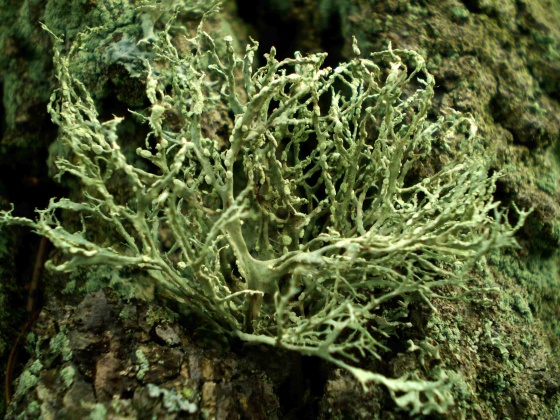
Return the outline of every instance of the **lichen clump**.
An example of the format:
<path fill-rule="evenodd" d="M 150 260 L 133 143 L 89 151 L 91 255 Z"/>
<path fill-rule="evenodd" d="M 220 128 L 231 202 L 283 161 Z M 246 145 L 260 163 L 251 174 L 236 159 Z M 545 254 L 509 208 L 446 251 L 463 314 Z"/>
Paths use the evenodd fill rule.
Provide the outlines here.
<path fill-rule="evenodd" d="M 265 56 L 266 64 L 254 71 L 255 42 L 248 46 L 244 58 L 237 58 L 230 36 L 218 44 L 200 26 L 187 54 L 173 46 L 169 23 L 164 31 L 156 31 L 150 42 L 154 54 L 142 62 L 149 108 L 133 114 L 151 127 L 144 147 L 138 149 L 136 163 L 125 157 L 116 131 L 124 116 L 101 121 L 86 87 L 69 71 L 71 58 L 81 48 L 78 40 L 65 56 L 56 49 L 54 59 L 60 87 L 52 94 L 49 111 L 60 130 L 59 141 L 70 152 L 57 160 L 58 177 L 71 174 L 84 185 L 82 202 L 54 198 L 35 220 L 13 217 L 10 211 L 0 212 L 0 223 L 28 225 L 67 255 L 66 261 L 48 264 L 51 269 L 66 272 L 81 266 L 102 265 L 143 269 L 168 298 L 176 300 L 206 324 L 250 342 L 265 343 L 320 357 L 350 371 L 365 388 L 371 382 L 385 385 L 399 406 L 410 408 L 412 413 L 444 412 L 453 401 L 447 376 L 442 371 L 436 380 L 403 377 L 394 379 L 356 366 L 362 357 L 382 358 L 383 341 L 402 320 L 384 309 L 396 302 L 405 309 L 414 296 L 429 303 L 443 286 L 455 286 L 468 291 L 467 272 L 481 256 L 497 248 L 515 245 L 514 234 L 528 213 L 518 211 L 518 226 L 511 226 L 493 196 L 498 173 L 488 177 L 486 160 L 479 150 L 474 120 L 453 112 L 450 118 L 427 119 L 435 82 L 420 55 L 412 51 L 390 49 L 363 58 L 354 41 L 354 59 L 333 69 L 322 66 L 326 53 L 276 60 L 274 49 Z M 429 157 L 435 140 L 450 152 L 450 158 L 428 176 L 419 176 L 418 166 Z M 229 137 L 204 134 L 215 115 L 231 119 Z M 82 223 L 78 229 L 60 218 L 61 211 L 77 213 Z M 90 232 L 93 224 L 114 242 L 102 244 Z M 117 179 L 126 185 L 126 195 L 112 187 Z"/>

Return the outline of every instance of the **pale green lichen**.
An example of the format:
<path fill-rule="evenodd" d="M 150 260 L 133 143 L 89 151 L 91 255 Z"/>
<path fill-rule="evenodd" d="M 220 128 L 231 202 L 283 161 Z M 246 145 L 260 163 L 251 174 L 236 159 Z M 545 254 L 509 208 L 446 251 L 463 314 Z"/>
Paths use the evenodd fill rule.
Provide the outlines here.
<path fill-rule="evenodd" d="M 41 416 L 41 408 L 40 404 L 36 401 L 31 401 L 25 410 L 24 410 L 19 414 L 16 417 L 17 420 L 24 420 L 32 418 L 40 418 Z"/>
<path fill-rule="evenodd" d="M 66 387 L 68 388 L 72 385 L 74 381 L 74 377 L 76 372 L 75 368 L 71 365 L 65 367 L 60 371 L 60 375 Z"/>
<path fill-rule="evenodd" d="M 72 357 L 72 351 L 70 347 L 70 343 L 68 338 L 65 333 L 65 331 L 61 331 L 49 341 L 49 346 L 53 354 L 59 354 L 64 362 L 70 361 Z"/>
<path fill-rule="evenodd" d="M 187 393 L 183 392 L 178 392 L 174 387 L 170 390 L 161 388 L 154 384 L 148 384 L 148 395 L 153 398 L 162 398 L 163 407 L 169 412 L 178 412 L 182 411 L 190 413 L 195 413 L 198 409 L 197 405 L 188 400 L 190 391 L 187 387 Z"/>
<path fill-rule="evenodd" d="M 38 384 L 39 376 L 43 368 L 43 365 L 40 360 L 35 360 L 28 369 L 23 372 L 18 379 L 15 397 L 20 397 L 32 389 Z"/>
<path fill-rule="evenodd" d="M 357 367 L 361 356 L 381 358 L 385 337 L 393 332 L 403 311 L 392 316 L 387 304 L 398 301 L 405 311 L 414 295 L 429 304 L 443 286 L 454 286 L 469 294 L 468 272 L 481 256 L 499 247 L 516 245 L 513 235 L 528 213 L 518 210 L 518 224 L 513 227 L 492 197 L 499 174 L 488 176 L 473 120 L 451 111 L 451 118 L 427 119 L 435 82 L 422 57 L 413 51 L 388 49 L 363 59 L 355 41 L 354 59 L 333 69 L 322 66 L 326 53 L 276 60 L 274 48 L 266 57 L 266 65 L 253 71 L 256 42 L 248 46 L 244 59 L 235 56 L 231 37 L 225 37 L 225 53 L 219 53 L 213 39 L 200 26 L 195 37 L 189 40 L 193 53 L 182 53 L 176 49 L 169 34 L 170 22 L 165 31 L 149 33 L 156 59 L 144 60 L 146 93 L 151 105 L 144 113 L 133 113 L 151 127 L 144 147 L 137 150 L 138 157 L 149 162 L 150 172 L 128 162 L 119 145 L 117 128 L 124 116 L 101 121 L 86 87 L 69 71 L 69 62 L 82 45 L 77 41 L 65 57 L 56 49 L 54 59 L 60 87 L 52 96 L 49 110 L 60 131 L 59 141 L 72 153 L 57 160 L 58 178 L 70 173 L 84 184 L 83 202 L 54 198 L 35 221 L 0 212 L 0 222 L 31 227 L 69 256 L 65 262 L 47 264 L 53 270 L 67 272 L 83 266 L 102 265 L 144 269 L 164 296 L 182 304 L 208 325 L 251 342 L 268 344 L 320 357 L 350 371 L 366 390 L 368 383 L 384 384 L 398 405 L 416 413 L 445 412 L 453 400 L 448 375 L 440 369 L 431 380 L 405 376 L 395 379 Z M 430 156 L 434 141 L 451 155 L 429 175 L 418 176 L 419 164 Z M 233 114 L 229 139 L 204 135 L 213 118 L 227 119 Z M 77 230 L 59 218 L 60 211 L 77 213 L 83 222 Z M 94 222 L 113 243 L 101 245 L 90 233 Z M 116 178 L 130 186 L 126 199 L 111 189 Z M 141 350 L 137 350 L 139 380 L 147 370 Z M 180 116 L 181 127 L 168 125 L 167 114 Z"/>
<path fill-rule="evenodd" d="M 141 349 L 137 349 L 135 355 L 136 355 L 137 363 L 137 375 L 136 375 L 139 380 L 143 380 L 150 367 L 149 362 L 147 358 Z"/>
<path fill-rule="evenodd" d="M 166 308 L 161 306 L 151 306 L 146 312 L 145 320 L 148 325 L 152 327 L 160 323 L 173 323 L 177 321 L 178 315 Z"/>
<path fill-rule="evenodd" d="M 106 420 L 107 418 L 108 411 L 106 406 L 105 405 L 101 403 L 97 403 L 97 404 L 90 405 L 91 407 L 90 420 Z M 82 403 L 82 405 L 87 406 L 90 404 Z"/>

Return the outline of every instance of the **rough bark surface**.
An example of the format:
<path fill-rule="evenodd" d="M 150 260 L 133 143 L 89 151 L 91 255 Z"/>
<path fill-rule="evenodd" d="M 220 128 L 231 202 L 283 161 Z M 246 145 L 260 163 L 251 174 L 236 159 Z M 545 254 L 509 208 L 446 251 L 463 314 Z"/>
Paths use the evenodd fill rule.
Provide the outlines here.
<path fill-rule="evenodd" d="M 24 381 L 20 378 L 15 395 L 15 403 L 10 406 L 6 417 L 69 419 L 86 418 L 93 413 L 111 418 L 213 418 L 223 419 L 234 418 L 273 419 L 279 417 L 279 403 L 270 378 L 248 357 L 237 356 L 221 343 L 214 341 L 207 335 L 188 333 L 162 309 L 134 300 L 125 303 L 107 288 L 87 295 L 76 305 L 63 305 L 60 300 L 52 299 L 44 307 L 33 329 L 33 337 L 28 346 L 35 355 Z"/>

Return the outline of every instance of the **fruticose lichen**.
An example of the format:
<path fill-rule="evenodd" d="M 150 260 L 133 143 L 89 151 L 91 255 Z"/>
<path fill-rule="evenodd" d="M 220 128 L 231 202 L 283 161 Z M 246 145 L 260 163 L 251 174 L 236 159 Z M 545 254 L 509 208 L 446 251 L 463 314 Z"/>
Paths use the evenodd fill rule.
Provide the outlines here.
<path fill-rule="evenodd" d="M 88 89 L 69 71 L 69 62 L 81 47 L 80 37 L 65 56 L 55 49 L 54 61 L 60 86 L 52 95 L 48 111 L 60 129 L 59 141 L 70 152 L 57 160 L 58 178 L 70 173 L 84 185 L 82 202 L 54 198 L 35 220 L 13 216 L 10 211 L 0 211 L 0 223 L 26 225 L 47 238 L 68 257 L 64 262 L 48 262 L 48 268 L 66 273 L 82 266 L 100 265 L 143 269 L 166 297 L 183 305 L 202 321 L 229 336 L 256 343 L 264 343 L 323 358 L 351 372 L 366 390 L 369 383 L 384 384 L 400 407 L 408 407 L 412 413 L 444 412 L 453 401 L 448 377 L 442 370 L 437 381 L 404 377 L 394 379 L 357 366 L 364 357 L 381 358 L 385 339 L 401 320 L 383 310 L 396 303 L 406 308 L 413 299 L 429 300 L 442 294 L 442 287 L 457 287 L 469 294 L 468 271 L 481 256 L 500 247 L 517 245 L 513 236 L 528 213 L 516 210 L 518 223 L 513 227 L 493 196 L 498 173 L 489 176 L 473 120 L 450 110 L 451 117 L 427 118 L 435 83 L 421 56 L 413 51 L 390 49 L 363 58 L 355 41 L 354 59 L 333 69 L 322 66 L 326 53 L 276 60 L 274 48 L 266 57 L 266 64 L 254 71 L 255 42 L 248 46 L 244 58 L 236 57 L 231 37 L 226 37 L 223 54 L 201 24 L 194 38 L 181 40 L 191 45 L 191 53 L 180 52 L 172 41 L 169 23 L 164 31 L 154 31 L 147 40 L 155 54 L 142 57 L 149 109 L 133 113 L 151 127 L 144 146 L 136 150 L 143 167 L 126 160 L 116 131 L 124 115 L 101 122 Z M 431 173 L 418 170 L 436 143 L 450 155 Z M 215 116 L 232 119 L 229 138 L 205 135 Z M 75 212 L 82 224 L 77 229 L 65 216 Z M 105 234 L 104 242 L 91 232 L 94 225 Z"/>

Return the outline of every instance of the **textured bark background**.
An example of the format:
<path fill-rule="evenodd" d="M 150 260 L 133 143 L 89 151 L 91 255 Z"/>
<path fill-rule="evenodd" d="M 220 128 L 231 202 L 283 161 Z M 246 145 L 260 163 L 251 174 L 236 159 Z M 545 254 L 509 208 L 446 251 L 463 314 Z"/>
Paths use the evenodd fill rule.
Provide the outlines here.
<path fill-rule="evenodd" d="M 437 314 L 419 303 L 409 316 L 415 328 L 388 341 L 391 351 L 376 368 L 391 376 L 438 366 L 456 372 L 455 405 L 449 413 L 430 418 L 529 419 L 560 418 L 560 255 L 560 0 L 240 0 L 225 2 L 224 13 L 211 19 L 206 29 L 217 37 L 232 34 L 242 46 L 249 35 L 260 41 L 263 54 L 275 45 L 281 58 L 296 52 L 329 52 L 328 66 L 351 57 L 351 35 L 356 36 L 363 54 L 391 46 L 417 50 L 425 56 L 437 83 L 433 115 L 442 113 L 449 107 L 474 115 L 493 161 L 493 169 L 505 172 L 495 196 L 499 201 L 536 208 L 518 237 L 522 249 L 504 251 L 489 257 L 485 275 L 474 280 L 476 285 L 499 288 L 499 292 L 468 302 L 436 301 Z M 102 269 L 65 276 L 42 275 L 42 310 L 19 352 L 19 362 L 13 377 L 16 392 L 6 418 L 153 418 L 379 418 L 388 419 L 409 418 L 408 414 L 398 409 L 384 388 L 374 386 L 366 395 L 347 374 L 315 360 L 271 349 L 222 342 L 219 335 L 161 306 L 156 301 L 126 300 L 126 289 L 114 273 Z M 106 32 L 91 49 L 91 60 L 82 68 L 84 80 L 94 95 L 102 115 L 125 114 L 127 109 L 145 105 L 142 84 L 119 65 L 94 65 L 103 51 L 103 40 L 141 31 L 130 0 L 113 0 L 106 14 L 97 0 L 0 0 L 0 161 L 0 206 L 14 201 L 19 214 L 30 216 L 34 207 L 42 208 L 50 197 L 75 194 L 76 185 L 59 186 L 49 179 L 48 149 L 57 135 L 45 108 L 55 83 L 52 73 L 52 42 L 38 23 L 43 22 L 70 43 L 84 28 L 106 25 Z M 0 232 L 0 366 L 3 372 L 10 352 L 26 320 L 27 285 L 32 273 L 39 238 L 21 230 L 5 229 Z M 406 351 L 409 338 L 441 348 L 429 357 Z M 191 31 L 198 24 L 199 16 L 184 14 L 178 17 Z M 145 133 L 125 126 L 128 141 L 135 142 Z M 0 402 L 0 413 L 6 412 L 6 405 Z"/>

